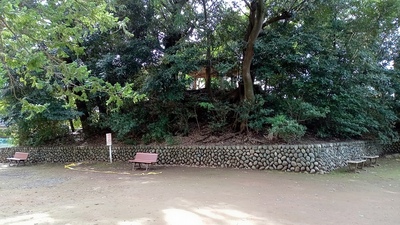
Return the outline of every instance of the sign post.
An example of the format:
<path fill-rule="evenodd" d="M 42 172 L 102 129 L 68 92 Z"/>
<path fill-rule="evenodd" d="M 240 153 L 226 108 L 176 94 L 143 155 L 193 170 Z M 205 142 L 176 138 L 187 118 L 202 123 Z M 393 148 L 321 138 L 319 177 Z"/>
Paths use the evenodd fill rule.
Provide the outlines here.
<path fill-rule="evenodd" d="M 109 145 L 109 153 L 110 163 L 112 163 L 112 135 L 111 133 L 107 133 L 106 136 L 106 143 L 108 147 Z"/>

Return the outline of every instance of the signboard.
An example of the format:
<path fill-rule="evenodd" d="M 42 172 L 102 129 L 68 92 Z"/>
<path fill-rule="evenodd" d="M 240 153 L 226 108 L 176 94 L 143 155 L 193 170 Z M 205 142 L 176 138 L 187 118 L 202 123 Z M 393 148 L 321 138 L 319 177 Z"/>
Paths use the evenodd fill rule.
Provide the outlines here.
<path fill-rule="evenodd" d="M 111 146 L 112 144 L 112 134 L 111 133 L 107 133 L 106 136 L 106 144 L 107 146 Z"/>

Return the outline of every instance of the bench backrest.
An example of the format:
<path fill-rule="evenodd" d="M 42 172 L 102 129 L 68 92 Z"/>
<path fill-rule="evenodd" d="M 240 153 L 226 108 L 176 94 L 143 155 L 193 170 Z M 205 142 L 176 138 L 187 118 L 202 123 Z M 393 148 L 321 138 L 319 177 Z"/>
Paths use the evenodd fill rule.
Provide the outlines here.
<path fill-rule="evenodd" d="M 138 152 L 135 156 L 135 160 L 141 160 L 153 162 L 157 162 L 158 154 L 154 153 L 147 153 Z"/>
<path fill-rule="evenodd" d="M 19 152 L 15 152 L 14 157 L 15 158 L 17 158 L 23 160 L 27 160 L 29 153 Z"/>

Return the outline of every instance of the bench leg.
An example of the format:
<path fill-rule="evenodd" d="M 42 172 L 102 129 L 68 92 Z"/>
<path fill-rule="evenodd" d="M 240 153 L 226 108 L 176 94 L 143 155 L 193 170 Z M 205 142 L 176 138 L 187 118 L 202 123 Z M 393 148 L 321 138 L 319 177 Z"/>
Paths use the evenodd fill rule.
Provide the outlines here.
<path fill-rule="evenodd" d="M 348 164 L 349 170 L 349 171 L 356 172 L 357 172 L 357 169 L 362 169 L 363 167 L 363 163 L 350 163 Z"/>
<path fill-rule="evenodd" d="M 14 160 L 10 160 L 9 163 L 10 168 L 12 165 L 13 167 L 13 164 L 17 166 L 18 166 L 18 161 Z"/>
<path fill-rule="evenodd" d="M 356 165 L 351 163 L 348 164 L 349 170 L 350 171 L 354 171 L 355 173 L 356 169 Z"/>
<path fill-rule="evenodd" d="M 137 168 L 141 169 L 142 168 L 141 165 L 144 164 L 145 164 L 145 171 L 148 171 L 149 167 L 149 163 L 143 163 L 133 162 L 132 167 L 132 171 L 135 171 L 136 169 L 135 164 L 136 166 L 136 163 L 140 166 Z"/>
<path fill-rule="evenodd" d="M 132 171 L 135 171 L 135 164 L 137 163 L 133 162 L 132 165 Z"/>
<path fill-rule="evenodd" d="M 368 166 L 374 167 L 374 164 L 376 164 L 376 159 L 368 158 L 365 164 L 367 165 L 365 166 L 369 165 Z"/>
<path fill-rule="evenodd" d="M 133 172 L 134 171 L 137 169 L 135 167 L 136 163 L 139 165 L 139 169 L 141 169 L 141 163 L 134 162 L 133 162 L 132 167 Z"/>

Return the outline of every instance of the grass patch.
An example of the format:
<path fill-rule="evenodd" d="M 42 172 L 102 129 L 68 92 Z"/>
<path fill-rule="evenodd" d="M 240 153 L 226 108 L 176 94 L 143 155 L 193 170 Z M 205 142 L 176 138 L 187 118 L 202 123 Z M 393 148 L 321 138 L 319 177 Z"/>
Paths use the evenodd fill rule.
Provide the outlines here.
<path fill-rule="evenodd" d="M 328 175 L 330 176 L 343 177 L 354 177 L 355 175 L 360 176 L 366 177 L 370 176 L 375 178 L 378 177 L 384 179 L 398 179 L 400 182 L 400 159 L 393 159 L 379 158 L 377 162 L 377 165 L 373 166 L 374 167 L 368 166 L 364 167 L 362 170 L 358 169 L 355 174 L 353 171 L 349 171 L 348 167 L 343 167 L 333 171 Z"/>

